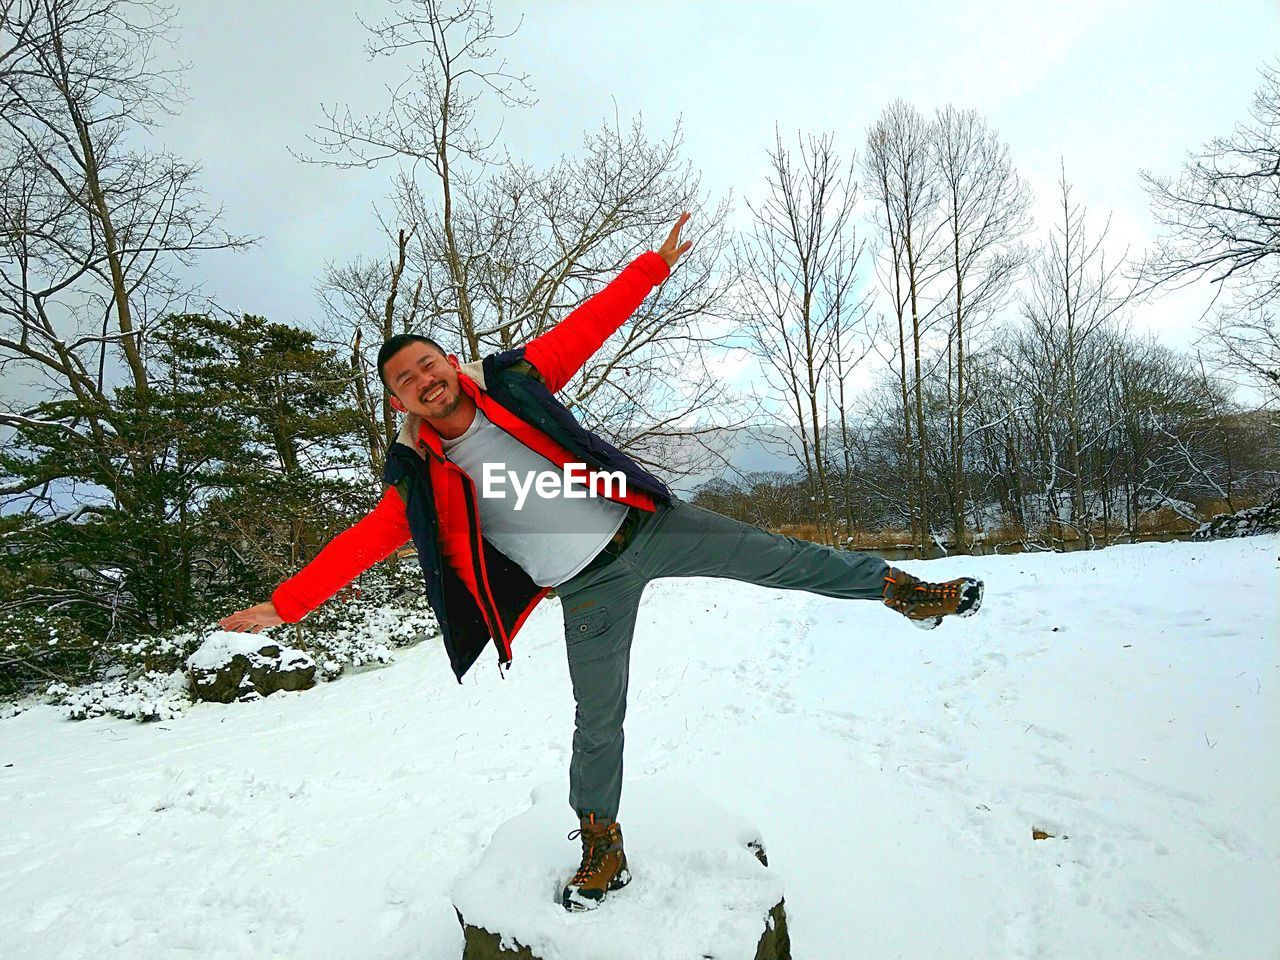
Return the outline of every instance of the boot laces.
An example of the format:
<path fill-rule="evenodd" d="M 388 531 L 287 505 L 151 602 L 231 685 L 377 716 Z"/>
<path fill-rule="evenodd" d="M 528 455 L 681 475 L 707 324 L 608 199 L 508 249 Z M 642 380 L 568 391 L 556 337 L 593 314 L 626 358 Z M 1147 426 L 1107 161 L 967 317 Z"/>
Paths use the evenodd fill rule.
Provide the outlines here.
<path fill-rule="evenodd" d="M 916 599 L 927 601 L 955 599 L 958 595 L 959 584 L 953 583 L 930 583 L 921 581 L 914 589 L 920 594 Z"/>
<path fill-rule="evenodd" d="M 569 883 L 582 884 L 590 880 L 595 873 L 600 869 L 604 855 L 609 849 L 608 830 L 597 834 L 580 828 L 569 833 L 566 838 L 570 840 L 581 838 L 583 846 L 582 862 Z"/>
<path fill-rule="evenodd" d="M 911 577 L 905 584 L 901 584 L 891 575 L 885 575 L 885 602 L 894 608 L 908 609 L 916 604 L 958 599 L 961 584 L 957 582 L 941 583 L 931 583 Z"/>

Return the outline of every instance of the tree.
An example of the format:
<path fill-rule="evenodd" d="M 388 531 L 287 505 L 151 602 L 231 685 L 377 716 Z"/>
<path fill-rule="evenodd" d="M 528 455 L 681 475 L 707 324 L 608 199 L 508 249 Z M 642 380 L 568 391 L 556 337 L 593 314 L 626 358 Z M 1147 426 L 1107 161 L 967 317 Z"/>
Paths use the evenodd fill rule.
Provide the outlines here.
<path fill-rule="evenodd" d="M 1251 109 L 1252 123 L 1238 123 L 1232 135 L 1215 138 L 1190 156 L 1177 178 L 1142 171 L 1154 214 L 1166 232 L 1145 264 L 1151 278 L 1158 283 L 1180 285 L 1205 276 L 1215 283 L 1234 282 L 1242 296 L 1241 307 L 1253 307 L 1276 302 L 1280 291 L 1280 203 L 1280 62 L 1261 68 L 1263 82 L 1255 92 Z"/>
<path fill-rule="evenodd" d="M 1095 234 L 1090 231 L 1085 208 L 1075 202 L 1062 165 L 1058 195 L 1061 217 L 1033 264 L 1030 286 L 1020 301 L 1036 345 L 1037 362 L 1049 375 L 1038 401 L 1045 404 L 1044 417 L 1056 412 L 1065 423 L 1065 451 L 1061 450 L 1052 434 L 1046 430 L 1047 499 L 1052 502 L 1060 473 L 1065 472 L 1071 485 L 1071 521 L 1078 535 L 1087 535 L 1086 484 L 1085 453 L 1098 442 L 1098 432 L 1086 430 L 1086 387 L 1094 381 L 1104 351 L 1106 330 L 1117 324 L 1137 294 L 1137 284 L 1123 282 L 1124 258 L 1109 261 L 1105 245 L 1110 220 Z M 1065 470 L 1059 456 L 1065 452 Z"/>
<path fill-rule="evenodd" d="M 951 500 L 954 540 L 961 550 L 965 541 L 966 463 L 965 415 L 972 391 L 966 379 L 967 340 L 1002 306 L 1027 259 L 1027 251 L 1017 240 L 1030 229 L 1030 193 L 1014 169 L 1007 147 L 974 110 L 958 110 L 950 105 L 938 111 L 933 146 L 941 183 L 941 199 L 947 267 L 952 287 L 952 327 L 948 340 L 948 431 L 951 449 Z"/>
<path fill-rule="evenodd" d="M 191 295 L 176 277 L 203 250 L 243 247 L 251 241 L 224 234 L 199 195 L 196 165 L 141 145 L 159 113 L 172 111 L 179 96 L 178 72 L 154 68 L 153 45 L 168 38 L 166 13 L 155 4 L 122 0 L 20 0 L 0 4 L 0 363 L 8 394 L 0 403 L 0 428 L 7 432 L 0 464 L 0 491 L 6 516 L 0 535 L 6 578 L 5 607 L 53 612 L 90 636 L 117 636 L 174 622 L 191 608 L 192 535 L 185 501 L 220 435 L 196 408 L 173 396 L 161 345 L 172 306 Z"/>
<path fill-rule="evenodd" d="M 223 236 L 200 204 L 194 181 L 198 168 L 169 154 L 128 149 L 128 134 L 151 129 L 155 111 L 171 111 L 179 90 L 175 71 L 156 70 L 149 62 L 153 43 L 167 38 L 162 9 L 150 3 L 118 0 L 95 4 L 82 0 L 37 0 L 5 7 L 1 27 L 10 51 L 6 70 L 0 73 L 5 180 L 13 189 L 5 190 L 5 315 L 19 327 L 16 341 L 7 337 L 1 344 L 13 355 L 58 371 L 64 384 L 79 366 L 50 342 L 54 321 L 45 314 L 52 297 L 81 295 L 85 308 L 103 313 L 102 330 L 92 341 L 76 340 L 75 347 L 98 346 L 100 388 L 108 343 L 120 351 L 135 389 L 144 394 L 148 386 L 144 347 L 148 308 L 182 295 L 168 267 L 173 260 L 188 264 L 194 251 L 240 246 L 248 242 Z"/>
<path fill-rule="evenodd" d="M 197 251 L 245 246 L 249 241 L 224 235 L 203 207 L 195 183 L 196 167 L 168 154 L 129 148 L 128 137 L 151 128 L 155 111 L 170 109 L 178 91 L 174 72 L 154 70 L 150 61 L 152 43 L 165 38 L 167 24 L 153 4 L 109 0 L 95 5 L 84 0 L 39 0 L 0 7 L 0 45 L 5 51 L 0 77 L 0 181 L 0 369 L 31 381 L 51 401 L 40 420 L 29 405 L 11 396 L 0 409 L 0 424 L 21 431 L 50 429 L 101 467 L 100 476 L 119 506 L 135 509 L 118 474 L 106 469 L 125 430 L 113 420 L 110 383 L 121 375 L 141 404 L 150 390 L 147 345 L 152 320 L 188 294 L 173 276 L 174 263 L 189 264 Z M 52 489 L 64 476 L 43 474 L 0 487 L 0 495 L 18 499 L 22 509 L 53 513 L 78 509 Z M 145 451 L 126 451 L 127 470 L 139 475 L 149 469 Z"/>
<path fill-rule="evenodd" d="M 853 366 L 869 351 L 865 341 L 866 297 L 857 287 L 862 246 L 853 220 L 858 197 L 853 158 L 843 171 L 830 135 L 801 141 L 798 163 L 775 135 L 775 147 L 770 153 L 769 193 L 759 205 L 751 208 L 753 227 L 737 249 L 741 282 L 741 317 L 755 352 L 771 370 L 766 389 L 781 401 L 797 426 L 799 448 L 789 451 L 804 470 L 821 534 L 832 543 L 832 485 L 828 475 L 826 432 L 833 400 L 839 417 L 844 416 L 844 384 Z"/>
<path fill-rule="evenodd" d="M 402 272 L 380 270 L 354 285 L 361 290 L 380 280 L 378 295 L 363 294 L 364 303 L 390 302 L 392 283 L 419 291 L 413 307 L 399 316 L 421 318 L 427 332 L 468 360 L 521 343 L 545 331 L 651 244 L 681 210 L 693 210 L 701 236 L 678 270 L 567 387 L 563 400 L 591 429 L 601 432 L 642 463 L 663 465 L 664 472 L 677 475 L 699 472 L 722 458 L 723 434 L 742 419 L 708 362 L 708 349 L 721 341 L 708 327 L 729 284 L 717 281 L 714 269 L 726 245 L 727 202 L 708 209 L 696 175 L 680 158 L 680 126 L 665 141 L 651 142 L 638 119 L 628 131 L 606 125 L 585 137 L 583 154 L 540 171 L 496 149 L 500 129 L 485 131 L 491 112 L 532 106 L 527 77 L 497 59 L 497 46 L 515 33 L 498 29 L 489 5 L 472 0 L 450 7 L 432 0 L 414 0 L 371 29 L 370 56 L 418 53 L 422 58 L 382 115 L 360 118 L 336 109 L 326 111 L 313 162 L 368 166 L 394 158 L 400 165 L 392 186 L 396 220 L 410 238 Z M 367 327 L 367 310 L 343 319 Z M 371 338 L 361 338 L 366 350 L 378 348 Z"/>
<path fill-rule="evenodd" d="M 1207 338 L 1216 355 L 1222 370 L 1235 378 L 1241 384 L 1258 390 L 1265 408 L 1274 409 L 1280 406 L 1280 321 L 1270 308 L 1259 307 L 1255 309 L 1241 312 L 1222 310 L 1210 320 L 1206 333 Z"/>
<path fill-rule="evenodd" d="M 349 366 L 336 352 L 319 347 L 315 333 L 248 314 L 232 317 L 198 314 L 176 318 L 176 329 L 165 338 L 175 369 L 175 386 L 211 415 L 240 426 L 240 444 L 226 449 L 218 458 L 228 472 L 218 497 L 202 506 L 224 545 L 219 551 L 253 558 L 251 583 L 257 590 L 274 585 L 310 560 L 351 518 L 372 507 L 378 489 L 358 469 L 365 423 L 361 411 L 351 405 Z"/>
<path fill-rule="evenodd" d="M 1205 277 L 1230 294 L 1206 329 L 1207 339 L 1224 368 L 1260 388 L 1268 404 L 1280 403 L 1280 338 L 1274 313 L 1280 295 L 1280 193 L 1280 60 L 1261 69 L 1262 82 L 1254 94 L 1250 121 L 1237 124 L 1231 135 L 1214 138 L 1189 157 L 1176 178 L 1142 171 L 1155 216 L 1164 233 L 1143 264 L 1143 274 L 1156 286 L 1178 287 Z"/>
<path fill-rule="evenodd" d="M 0 456 L 0 471 L 30 485 L 51 474 L 66 478 L 76 510 L 68 517 L 42 519 L 27 513 L 10 522 L 0 556 L 0 577 L 11 586 L 0 603 L 0 615 L 20 611 L 66 614 L 87 637 L 103 643 L 154 635 L 212 614 L 228 600 L 258 595 L 285 577 L 373 502 L 369 483 L 352 480 L 360 416 L 349 406 L 347 368 L 333 353 L 315 349 L 314 334 L 252 316 L 229 318 L 193 314 L 167 317 L 153 339 L 149 359 L 150 386 L 143 396 L 130 384 L 114 389 L 110 404 L 111 447 L 86 458 L 84 446 L 52 424 L 78 416 L 77 400 L 46 401 L 33 412 L 40 425 L 25 426 Z M 146 471 L 132 471 L 134 461 L 145 461 Z M 94 494 L 110 487 L 115 496 Z"/>
<path fill-rule="evenodd" d="M 385 263 L 358 258 L 345 265 L 328 264 L 318 292 L 326 320 L 322 326 L 330 342 L 344 344 L 350 352 L 349 367 L 356 409 L 360 412 L 364 426 L 364 446 L 371 476 L 380 481 L 387 451 L 396 433 L 395 413 L 390 404 L 390 395 L 382 386 L 376 370 L 376 353 L 383 342 L 395 334 L 414 330 L 421 315 L 422 278 L 418 279 L 407 301 L 399 296 L 412 232 L 401 229 L 398 233 L 395 256 Z"/>
<path fill-rule="evenodd" d="M 885 240 L 888 274 L 882 274 L 897 319 L 899 374 L 906 444 L 914 450 L 914 484 L 908 484 L 908 498 L 916 504 L 911 528 L 918 555 L 923 556 L 932 537 L 927 476 L 928 444 L 924 411 L 922 342 L 940 301 L 926 304 L 926 290 L 944 268 L 940 240 L 944 222 L 941 216 L 941 186 L 931 152 L 935 131 L 912 105 L 898 99 L 889 105 L 868 131 L 863 173 L 868 195 L 873 202 L 872 215 Z M 912 368 L 909 376 L 906 331 L 907 316 L 910 320 Z"/>

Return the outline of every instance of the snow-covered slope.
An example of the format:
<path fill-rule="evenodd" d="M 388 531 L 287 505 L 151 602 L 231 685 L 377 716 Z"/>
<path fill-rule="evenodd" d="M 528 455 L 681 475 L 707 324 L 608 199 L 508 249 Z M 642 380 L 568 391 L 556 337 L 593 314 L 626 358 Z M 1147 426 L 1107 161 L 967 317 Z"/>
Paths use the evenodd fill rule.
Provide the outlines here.
<path fill-rule="evenodd" d="M 982 614 L 923 633 L 882 607 L 711 580 L 658 581 L 646 593 L 633 654 L 627 776 L 682 776 L 719 804 L 759 825 L 785 889 L 794 956 L 802 958 L 1218 958 L 1272 960 L 1280 955 L 1280 536 L 1239 541 L 1118 547 L 1096 553 L 955 559 L 903 566 L 934 579 L 973 571 L 989 584 Z M 108 718 L 75 723 L 42 706 L 0 722 L 0 949 L 8 960 L 79 958 L 458 958 L 462 938 L 448 895 L 502 822 L 527 809 L 533 786 L 566 778 L 573 710 L 556 603 L 544 604 L 519 637 L 515 667 L 503 680 L 487 655 L 465 685 L 454 683 L 441 651 L 428 643 L 397 654 L 395 665 L 253 704 L 199 705 L 177 719 L 145 725 Z M 638 879 L 646 851 L 627 849 Z M 576 826 L 566 803 L 563 830 Z"/>

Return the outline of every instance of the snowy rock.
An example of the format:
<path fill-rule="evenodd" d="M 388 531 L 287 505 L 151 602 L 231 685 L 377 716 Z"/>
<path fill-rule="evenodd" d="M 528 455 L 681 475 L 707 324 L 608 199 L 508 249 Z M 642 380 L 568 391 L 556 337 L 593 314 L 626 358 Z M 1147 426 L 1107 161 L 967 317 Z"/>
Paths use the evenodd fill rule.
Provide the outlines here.
<path fill-rule="evenodd" d="M 254 699 L 267 696 L 279 690 L 296 691 L 310 688 L 316 681 L 316 663 L 308 653 L 272 642 L 265 642 L 255 634 L 227 631 L 218 631 L 209 636 L 187 660 L 186 665 L 192 688 L 197 699 L 225 703 L 240 699 Z"/>
<path fill-rule="evenodd" d="M 688 783 L 663 779 L 627 782 L 620 817 L 632 879 L 627 887 L 609 894 L 599 907 L 587 913 L 567 913 L 559 903 L 561 888 L 577 867 L 581 846 L 565 836 L 576 825 L 563 782 L 535 788 L 530 809 L 501 825 L 475 868 L 455 883 L 452 900 L 465 933 L 463 960 L 688 960 L 710 957 L 720 960 L 790 960 L 782 881 L 768 869 L 759 830 L 747 821 L 724 810 Z"/>
<path fill-rule="evenodd" d="M 1200 526 L 1193 534 L 1193 540 L 1209 540 L 1260 535 L 1267 533 L 1280 532 L 1280 496 L 1275 496 L 1267 503 L 1256 507 L 1244 509 L 1232 514 L 1220 514 Z"/>

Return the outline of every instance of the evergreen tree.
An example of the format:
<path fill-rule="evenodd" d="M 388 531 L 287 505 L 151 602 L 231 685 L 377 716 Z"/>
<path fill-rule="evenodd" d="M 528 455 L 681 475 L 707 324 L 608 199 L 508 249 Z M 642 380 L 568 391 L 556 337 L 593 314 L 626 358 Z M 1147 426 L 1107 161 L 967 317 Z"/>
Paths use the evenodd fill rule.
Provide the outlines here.
<path fill-rule="evenodd" d="M 0 657 L 0 666 L 27 678 L 84 676 L 106 663 L 108 644 L 163 632 L 212 615 L 230 602 L 259 595 L 288 575 L 371 504 L 376 493 L 359 469 L 359 418 L 349 401 L 349 371 L 307 331 L 248 315 L 233 319 L 191 314 L 166 317 L 152 347 L 150 389 L 117 388 L 107 408 L 91 399 L 40 403 L 0 456 L 3 478 L 43 483 L 47 510 L 4 518 L 0 615 L 29 640 L 26 656 Z M 103 428 L 93 444 L 59 424 L 96 421 Z M 48 624 L 55 622 L 61 639 L 51 648 Z"/>

